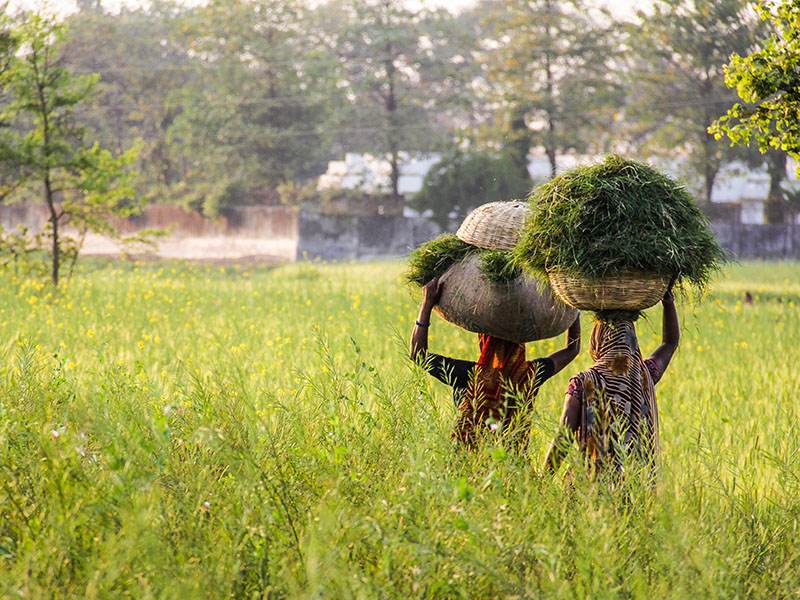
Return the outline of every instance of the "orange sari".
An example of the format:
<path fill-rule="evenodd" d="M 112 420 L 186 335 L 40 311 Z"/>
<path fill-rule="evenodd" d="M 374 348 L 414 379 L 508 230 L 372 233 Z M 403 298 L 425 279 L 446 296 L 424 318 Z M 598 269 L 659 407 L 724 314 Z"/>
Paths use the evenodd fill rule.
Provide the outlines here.
<path fill-rule="evenodd" d="M 530 406 L 543 380 L 542 361 L 526 361 L 525 345 L 482 334 L 479 334 L 480 356 L 461 404 L 460 411 L 453 437 L 471 447 L 475 446 L 480 431 L 504 435 L 512 430 L 516 433 L 527 433 L 527 427 L 515 427 L 520 409 Z M 525 437 L 521 434 L 516 441 L 521 442 Z"/>

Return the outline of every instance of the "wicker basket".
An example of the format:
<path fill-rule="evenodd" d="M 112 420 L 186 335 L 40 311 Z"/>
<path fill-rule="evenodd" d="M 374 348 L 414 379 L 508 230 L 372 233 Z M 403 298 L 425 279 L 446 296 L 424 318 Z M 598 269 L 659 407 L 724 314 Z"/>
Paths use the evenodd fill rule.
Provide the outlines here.
<path fill-rule="evenodd" d="M 551 286 L 556 295 L 565 303 L 580 310 L 643 310 L 657 304 L 663 297 L 670 279 L 654 274 L 628 270 L 614 276 L 602 278 L 592 281 L 555 271 L 548 273 Z"/>
<path fill-rule="evenodd" d="M 479 256 L 473 254 L 451 266 L 441 277 L 442 294 L 434 310 L 444 319 L 469 331 L 491 335 L 503 339 L 521 343 L 553 337 L 565 331 L 574 321 L 578 313 L 560 301 L 554 296 L 546 283 L 536 281 L 524 274 L 509 283 L 493 283 L 487 280 L 480 270 L 481 261 Z"/>
<path fill-rule="evenodd" d="M 515 246 L 519 238 L 520 230 L 528 215 L 528 205 L 524 202 L 516 201 L 508 202 L 493 202 L 482 205 L 473 210 L 464 220 L 456 233 L 456 237 L 466 243 L 482 248 L 492 250 L 510 250 Z"/>

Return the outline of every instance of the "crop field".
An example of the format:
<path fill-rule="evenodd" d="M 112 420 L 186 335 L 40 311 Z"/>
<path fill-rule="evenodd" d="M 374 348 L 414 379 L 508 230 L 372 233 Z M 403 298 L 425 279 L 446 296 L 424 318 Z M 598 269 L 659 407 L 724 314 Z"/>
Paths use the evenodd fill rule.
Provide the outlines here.
<path fill-rule="evenodd" d="M 456 449 L 449 436 L 456 412 L 449 390 L 407 359 L 407 344 L 419 300 L 401 282 L 401 263 L 332 264 L 304 263 L 273 268 L 192 267 L 182 263 L 112 263 L 86 261 L 57 296 L 51 286 L 4 272 L 0 283 L 0 598 L 779 598 L 800 596 L 800 263 L 735 264 L 719 277 L 706 298 L 677 297 L 682 329 L 681 346 L 657 389 L 661 423 L 662 464 L 656 487 L 632 485 L 625 494 L 587 476 L 576 448 L 556 477 L 542 473 L 541 463 L 558 421 L 568 377 L 591 364 L 587 351 L 592 316 L 584 313 L 581 357 L 543 386 L 531 415 L 532 433 L 528 446 L 518 452 L 489 441 L 473 454 Z M 476 337 L 433 317 L 430 349 L 460 358 L 477 358 Z M 660 307 L 655 307 L 637 326 L 645 354 L 655 348 L 660 337 Z M 527 345 L 530 359 L 564 345 L 563 337 Z"/>

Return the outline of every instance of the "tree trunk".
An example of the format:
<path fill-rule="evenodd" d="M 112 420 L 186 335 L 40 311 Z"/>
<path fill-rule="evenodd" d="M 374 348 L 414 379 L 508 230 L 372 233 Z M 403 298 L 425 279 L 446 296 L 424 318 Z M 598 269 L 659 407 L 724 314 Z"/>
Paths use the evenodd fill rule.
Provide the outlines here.
<path fill-rule="evenodd" d="M 548 50 L 544 51 L 547 101 L 547 130 L 545 142 L 545 150 L 550 166 L 550 174 L 551 178 L 555 177 L 557 172 L 556 143 L 556 132 L 555 109 L 553 101 L 553 94 L 554 86 L 550 52 L 549 48 L 552 48 L 552 35 L 550 30 L 552 10 L 551 1 L 546 1 L 546 10 L 548 21 L 546 29 L 546 45 Z"/>
<path fill-rule="evenodd" d="M 57 288 L 59 280 L 60 260 L 60 245 L 58 225 L 59 221 L 49 174 L 44 177 L 45 199 L 50 212 L 50 222 L 52 229 L 52 270 L 51 275 L 54 286 Z"/>
<path fill-rule="evenodd" d="M 391 43 L 387 41 L 386 48 L 387 57 L 385 61 L 388 83 L 388 91 L 385 103 L 389 127 L 387 136 L 390 155 L 391 174 L 390 175 L 392 196 L 395 200 L 399 198 L 399 150 L 396 135 L 396 117 L 397 103 L 395 91 L 395 68 L 393 60 Z"/>
<path fill-rule="evenodd" d="M 770 177 L 770 186 L 764 209 L 765 217 L 766 222 L 772 224 L 783 224 L 786 220 L 786 204 L 782 187 L 782 183 L 786 175 L 786 169 L 787 157 L 786 153 L 779 150 L 769 150 L 767 153 L 767 167 Z"/>
<path fill-rule="evenodd" d="M 706 204 L 710 204 L 713 188 L 718 171 L 718 170 L 714 165 L 707 161 L 704 170 L 704 200 Z"/>
<path fill-rule="evenodd" d="M 528 170 L 528 156 L 530 151 L 531 143 L 530 131 L 526 123 L 526 111 L 525 107 L 518 104 L 512 108 L 511 117 L 509 128 L 509 135 L 510 139 L 506 151 L 511 160 L 525 181 L 530 181 L 530 174 Z"/>

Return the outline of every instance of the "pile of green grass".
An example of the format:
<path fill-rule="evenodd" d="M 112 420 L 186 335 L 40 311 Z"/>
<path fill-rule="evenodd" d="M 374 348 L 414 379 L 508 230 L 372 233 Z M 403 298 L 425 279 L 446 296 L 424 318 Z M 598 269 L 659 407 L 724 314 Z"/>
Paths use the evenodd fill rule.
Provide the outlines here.
<path fill-rule="evenodd" d="M 726 260 L 726 255 L 710 230 L 707 220 L 685 187 L 650 166 L 611 154 L 602 163 L 574 169 L 554 178 L 534 191 L 529 198 L 533 212 L 523 228 L 521 239 L 515 250 L 515 256 L 520 264 L 540 274 L 555 270 L 591 280 L 612 275 L 626 269 L 634 269 L 674 278 L 679 285 L 688 283 L 701 290 L 707 287 L 710 277 Z"/>
<path fill-rule="evenodd" d="M 493 250 L 487 250 L 466 243 L 457 238 L 454 234 L 446 234 L 418 246 L 409 256 L 405 277 L 408 282 L 421 286 L 435 277 L 439 277 L 454 264 L 473 254 L 479 254 L 481 258 L 481 272 L 490 281 L 494 283 L 507 283 L 514 280 L 522 274 L 521 268 L 516 264 L 511 251 Z"/>

